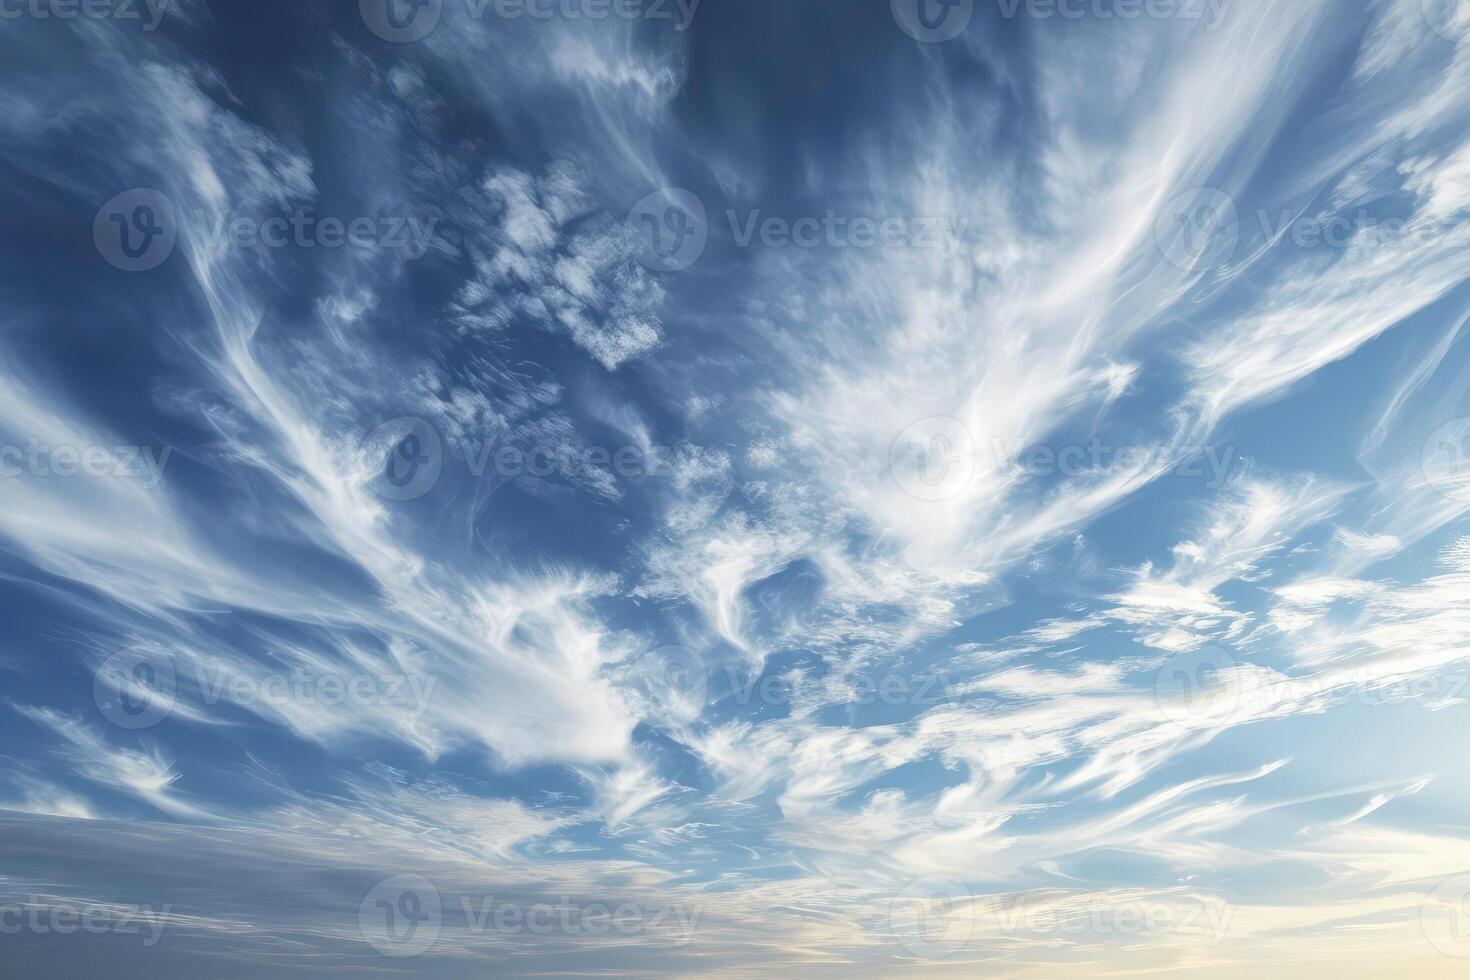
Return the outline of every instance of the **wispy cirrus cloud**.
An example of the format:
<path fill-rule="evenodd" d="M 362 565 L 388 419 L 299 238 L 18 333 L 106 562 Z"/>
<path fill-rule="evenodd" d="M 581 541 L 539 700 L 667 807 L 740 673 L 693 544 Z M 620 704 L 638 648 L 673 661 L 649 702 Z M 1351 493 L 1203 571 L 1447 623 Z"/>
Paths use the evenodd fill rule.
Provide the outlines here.
<path fill-rule="evenodd" d="M 1470 270 L 1452 235 L 1468 211 L 1464 59 L 1433 4 L 1236 3 L 1216 20 L 960 5 L 953 39 L 917 42 L 898 12 L 692 5 L 678 15 L 510 16 L 499 4 L 180 6 L 144 32 L 117 18 L 19 18 L 7 34 L 0 159 L 13 177 L 0 205 L 20 231 L 1 342 L 0 465 L 0 572 L 15 630 L 0 797 L 10 841 L 6 899 L 46 911 L 147 909 L 158 946 L 101 930 L 122 975 L 360 972 L 534 972 L 1097 975 L 1108 970 L 1286 973 L 1311 957 L 1339 972 L 1454 968 L 1453 876 L 1470 869 L 1452 819 L 1466 641 L 1461 287 Z M 699 201 L 701 250 L 679 269 L 648 259 L 647 201 Z M 58 934 L 29 930 L 20 962 L 40 975 L 80 961 Z M 406 38 L 378 14 L 431 28 Z M 136 241 L 167 244 L 146 270 Z"/>

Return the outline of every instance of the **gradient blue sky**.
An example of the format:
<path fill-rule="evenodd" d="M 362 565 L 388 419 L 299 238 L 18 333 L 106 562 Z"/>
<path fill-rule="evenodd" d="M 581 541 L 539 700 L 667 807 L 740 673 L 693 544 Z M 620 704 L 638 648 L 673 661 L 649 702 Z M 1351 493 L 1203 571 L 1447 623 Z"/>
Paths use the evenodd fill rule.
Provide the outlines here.
<path fill-rule="evenodd" d="M 251 0 L 0 0 L 0 609 L 0 972 L 24 977 L 631 976 L 1462 976 L 1470 959 L 1470 337 L 1470 4 L 1461 0 Z"/>

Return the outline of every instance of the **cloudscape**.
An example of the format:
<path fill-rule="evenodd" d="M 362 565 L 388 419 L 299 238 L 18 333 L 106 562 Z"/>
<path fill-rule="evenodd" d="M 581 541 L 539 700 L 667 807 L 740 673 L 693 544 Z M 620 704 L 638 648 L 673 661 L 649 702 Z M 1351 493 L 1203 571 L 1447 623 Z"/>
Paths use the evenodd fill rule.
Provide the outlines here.
<path fill-rule="evenodd" d="M 1464 0 L 0 0 L 0 610 L 0 975 L 30 978 L 627 977 L 1464 977 L 1470 959 L 1470 2 Z"/>

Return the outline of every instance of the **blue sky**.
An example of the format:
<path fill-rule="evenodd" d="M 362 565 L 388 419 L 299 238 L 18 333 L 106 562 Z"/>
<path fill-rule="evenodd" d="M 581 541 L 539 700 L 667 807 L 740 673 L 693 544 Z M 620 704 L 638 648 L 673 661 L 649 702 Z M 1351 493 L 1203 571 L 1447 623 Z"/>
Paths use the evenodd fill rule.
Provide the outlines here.
<path fill-rule="evenodd" d="M 0 650 L 0 971 L 35 977 L 624 976 L 1460 976 L 1470 955 L 1470 524 L 1470 113 L 1470 6 L 1460 0 L 863 0 L 360 0 L 14 0 L 0 4 L 0 250 L 0 598 L 9 628 Z"/>

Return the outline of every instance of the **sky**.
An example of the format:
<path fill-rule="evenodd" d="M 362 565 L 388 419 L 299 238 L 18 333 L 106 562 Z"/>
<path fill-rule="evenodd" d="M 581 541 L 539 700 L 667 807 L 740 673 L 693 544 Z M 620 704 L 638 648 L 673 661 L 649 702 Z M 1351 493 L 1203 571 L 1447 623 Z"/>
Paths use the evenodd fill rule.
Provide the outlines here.
<path fill-rule="evenodd" d="M 1470 166 L 1470 1 L 1401 0 L 0 0 L 0 869 L 0 973 L 30 977 L 1240 977 L 1463 977 L 1470 954 Z"/>

